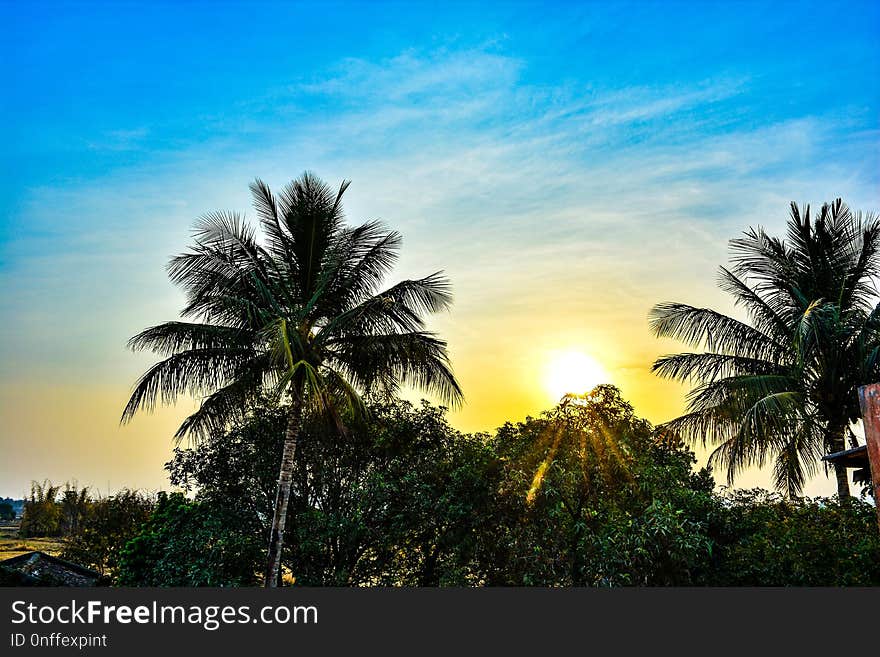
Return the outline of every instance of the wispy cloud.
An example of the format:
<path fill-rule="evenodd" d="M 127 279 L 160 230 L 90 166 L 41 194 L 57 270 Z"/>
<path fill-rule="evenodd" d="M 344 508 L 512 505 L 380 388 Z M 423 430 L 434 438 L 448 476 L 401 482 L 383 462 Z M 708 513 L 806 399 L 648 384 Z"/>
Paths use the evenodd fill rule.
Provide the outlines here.
<path fill-rule="evenodd" d="M 646 370 L 661 347 L 648 333 L 645 316 L 653 302 L 674 298 L 727 308 L 713 281 L 716 267 L 726 259 L 726 241 L 751 224 L 782 225 L 789 200 L 820 202 L 841 194 L 865 210 L 879 207 L 877 133 L 843 105 L 817 110 L 809 106 L 767 116 L 760 112 L 760 90 L 747 72 L 693 80 L 685 76 L 651 85 L 617 85 L 536 76 L 530 62 L 491 44 L 463 49 L 406 50 L 387 58 L 350 58 L 236 103 L 234 111 L 194 117 L 200 127 L 213 126 L 211 138 L 168 146 L 160 125 L 107 132 L 92 148 L 146 151 L 150 156 L 74 183 L 31 185 L 19 205 L 21 232 L 5 244 L 0 282 L 6 290 L 0 312 L 16 321 L 5 325 L 0 355 L 7 369 L 1 377 L 80 381 L 85 370 L 95 379 L 125 388 L 145 361 L 124 354 L 124 339 L 143 326 L 175 317 L 181 299 L 166 281 L 162 264 L 187 242 L 189 225 L 200 213 L 217 208 L 248 209 L 247 182 L 257 175 L 277 186 L 307 167 L 331 181 L 354 179 L 345 204 L 353 222 L 379 216 L 405 235 L 400 276 L 445 269 L 453 279 L 457 300 L 454 312 L 436 323 L 449 340 L 471 404 L 455 420 L 467 429 L 485 429 L 520 412 L 535 412 L 546 400 L 535 394 L 536 378 L 529 368 L 541 349 L 585 343 L 654 420 L 675 414 L 681 391 L 656 382 Z M 66 330 L 56 330 L 61 315 Z"/>
<path fill-rule="evenodd" d="M 101 141 L 92 141 L 88 143 L 88 147 L 92 150 L 125 151 L 134 150 L 140 148 L 148 138 L 150 130 L 146 127 L 136 127 L 138 128 L 104 131 Z"/>
<path fill-rule="evenodd" d="M 346 58 L 316 79 L 295 85 L 291 90 L 311 95 L 327 95 L 345 99 L 358 104 L 376 102 L 381 104 L 430 100 L 440 94 L 455 96 L 480 93 L 489 87 L 516 83 L 523 62 L 513 57 L 496 54 L 480 49 L 420 51 L 413 49 L 389 58 L 377 60 Z"/>

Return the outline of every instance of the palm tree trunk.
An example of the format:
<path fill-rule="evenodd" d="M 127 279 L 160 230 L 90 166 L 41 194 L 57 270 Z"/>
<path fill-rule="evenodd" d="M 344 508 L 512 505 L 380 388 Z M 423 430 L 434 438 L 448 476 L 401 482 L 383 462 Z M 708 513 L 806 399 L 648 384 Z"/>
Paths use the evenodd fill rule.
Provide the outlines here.
<path fill-rule="evenodd" d="M 850 502 L 850 491 L 847 470 L 843 465 L 835 465 L 835 475 L 837 480 L 838 496 L 840 501 L 845 504 Z"/>
<path fill-rule="evenodd" d="M 298 436 L 302 425 L 303 407 L 301 395 L 294 393 L 293 399 L 284 442 L 273 520 L 271 529 L 264 583 L 264 587 L 277 587 L 280 581 L 281 559 L 285 529 L 292 484 L 294 461 Z"/>
<path fill-rule="evenodd" d="M 835 464 L 834 467 L 839 501 L 844 504 L 849 503 L 850 497 L 850 492 L 847 468 L 841 464 Z M 829 433 L 828 445 L 832 453 L 844 450 L 846 448 L 845 439 L 845 428 L 833 428 Z"/>
<path fill-rule="evenodd" d="M 439 578 L 437 570 L 437 566 L 439 561 L 440 551 L 439 539 L 437 543 L 427 550 L 427 555 L 417 580 L 418 587 L 435 587 L 439 586 Z"/>

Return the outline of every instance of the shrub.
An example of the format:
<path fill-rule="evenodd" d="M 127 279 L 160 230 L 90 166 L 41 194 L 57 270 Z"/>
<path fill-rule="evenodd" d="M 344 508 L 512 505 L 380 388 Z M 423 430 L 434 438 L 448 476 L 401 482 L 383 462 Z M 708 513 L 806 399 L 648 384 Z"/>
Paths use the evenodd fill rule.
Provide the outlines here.
<path fill-rule="evenodd" d="M 19 532 L 21 537 L 52 537 L 61 535 L 61 506 L 56 502 L 60 487 L 45 481 L 41 484 L 34 481 L 31 485 L 30 495 L 24 503 L 21 526 Z"/>
<path fill-rule="evenodd" d="M 118 583 L 125 586 L 231 586 L 252 585 L 257 582 L 258 565 L 263 559 L 261 536 L 255 533 L 251 518 L 205 501 L 189 501 L 180 492 L 169 495 L 160 493 L 155 511 L 139 533 L 121 551 L 118 573 Z"/>
<path fill-rule="evenodd" d="M 877 530 L 874 506 L 853 498 L 847 505 L 828 498 L 788 500 L 779 495 L 757 489 L 727 493 L 721 500 L 722 516 L 715 538 L 717 548 L 704 584 L 723 586 L 880 586 L 880 534 Z"/>
<path fill-rule="evenodd" d="M 112 496 L 89 501 L 83 506 L 84 510 L 75 525 L 75 530 L 69 535 L 61 556 L 66 559 L 93 569 L 113 579 L 118 575 L 120 554 L 127 542 L 136 536 L 150 517 L 154 504 L 148 497 L 136 491 L 130 490 L 123 490 Z"/>

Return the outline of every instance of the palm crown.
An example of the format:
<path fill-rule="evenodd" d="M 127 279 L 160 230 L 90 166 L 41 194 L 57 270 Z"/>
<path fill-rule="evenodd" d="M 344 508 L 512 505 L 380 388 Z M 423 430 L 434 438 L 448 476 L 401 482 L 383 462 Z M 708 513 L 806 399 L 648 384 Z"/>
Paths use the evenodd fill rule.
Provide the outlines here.
<path fill-rule="evenodd" d="M 176 436 L 201 435 L 222 426 L 243 410 L 251 399 L 268 388 L 289 393 L 298 383 L 304 399 L 323 407 L 330 392 L 338 392 L 354 402 L 356 393 L 380 386 L 389 391 L 406 382 L 435 393 L 448 402 L 456 402 L 462 394 L 449 366 L 445 343 L 426 330 L 422 314 L 447 309 L 452 301 L 448 282 L 439 272 L 418 280 L 405 280 L 382 292 L 377 290 L 396 260 L 401 236 L 373 221 L 354 228 L 344 225 L 340 201 L 347 182 L 336 193 L 315 177 L 307 173 L 276 196 L 259 180 L 250 186 L 266 242 L 256 240 L 256 231 L 237 213 L 217 212 L 206 215 L 197 225 L 193 249 L 172 259 L 168 268 L 170 278 L 185 289 L 187 300 L 181 315 L 198 322 L 168 322 L 146 329 L 128 342 L 134 350 L 150 349 L 166 357 L 147 371 L 137 383 L 122 417 L 127 420 L 141 407 L 151 408 L 160 400 L 168 403 L 181 394 L 207 395 L 196 412 L 183 423 Z"/>
<path fill-rule="evenodd" d="M 695 440 L 718 445 L 710 459 L 727 468 L 729 481 L 744 468 L 774 460 L 775 485 L 794 495 L 800 492 L 807 478 L 816 472 L 822 454 L 844 448 L 850 425 L 859 418 L 857 387 L 877 380 L 880 370 L 880 308 L 873 279 L 880 271 L 880 223 L 873 217 L 852 213 L 841 200 L 823 206 L 813 221 L 808 206 L 802 211 L 792 203 L 786 241 L 770 236 L 761 228 L 748 230 L 741 239 L 732 240 L 733 267 L 720 269 L 719 285 L 748 313 L 748 324 L 708 309 L 673 303 L 660 304 L 651 310 L 651 327 L 657 335 L 675 338 L 706 351 L 663 356 L 654 363 L 653 370 L 663 376 L 697 384 L 689 395 L 687 413 L 667 425 Z M 840 497 L 849 495 L 845 469 L 836 471 Z"/>
<path fill-rule="evenodd" d="M 369 390 L 391 391 L 408 384 L 435 394 L 448 403 L 457 403 L 463 395 L 449 365 L 445 342 L 427 330 L 422 316 L 449 308 L 452 299 L 448 280 L 439 272 L 418 280 L 406 280 L 380 292 L 380 286 L 396 260 L 401 236 L 373 221 L 353 228 L 345 224 L 340 200 L 349 183 L 344 182 L 336 192 L 308 172 L 275 194 L 259 179 L 250 186 L 264 239 L 238 213 L 216 212 L 204 216 L 196 226 L 192 249 L 170 260 L 169 277 L 186 291 L 186 304 L 180 315 L 189 320 L 168 322 L 146 329 L 128 342 L 134 350 L 150 349 L 164 357 L 140 378 L 122 415 L 125 422 L 138 411 L 186 394 L 203 397 L 199 408 L 178 428 L 177 439 L 188 435 L 198 438 L 223 427 L 246 411 L 250 402 L 268 391 L 290 398 L 291 414 L 279 488 L 279 505 L 273 535 L 279 553 L 289 488 L 283 481 L 292 464 L 299 425 L 309 408 L 339 419 L 336 409 L 340 399 L 356 408 L 361 407 L 360 395 Z"/>

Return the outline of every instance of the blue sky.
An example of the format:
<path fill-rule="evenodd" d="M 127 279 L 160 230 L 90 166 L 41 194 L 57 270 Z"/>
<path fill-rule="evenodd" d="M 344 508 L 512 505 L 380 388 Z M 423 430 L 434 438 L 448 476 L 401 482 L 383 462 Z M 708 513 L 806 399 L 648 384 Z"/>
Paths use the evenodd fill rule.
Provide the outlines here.
<path fill-rule="evenodd" d="M 115 416 L 130 383 L 150 360 L 124 351 L 125 339 L 147 325 L 174 318 L 181 299 L 164 277 L 165 260 L 186 245 L 191 222 L 209 209 L 248 209 L 247 183 L 258 175 L 277 186 L 308 168 L 330 181 L 354 179 L 346 198 L 351 220 L 381 217 L 405 236 L 400 276 L 446 269 L 456 286 L 456 309 L 436 325 L 447 336 L 470 402 L 455 418 L 462 429 L 484 429 L 547 406 L 528 372 L 544 350 L 577 347 L 591 354 L 652 421 L 666 420 L 680 410 L 681 388 L 651 379 L 646 369 L 657 354 L 675 347 L 650 338 L 644 316 L 654 302 L 673 299 L 730 309 L 714 283 L 715 269 L 727 259 L 726 241 L 751 224 L 781 227 L 790 200 L 817 203 L 842 195 L 855 209 L 880 210 L 880 4 L 874 2 L 600 3 L 9 3 L 0 4 L 6 34 L 0 47 L 2 160 L 0 191 L 0 412 L 19 419 L 0 439 L 42 445 L 96 443 L 79 458 L 72 450 L 42 471 L 35 452 L 0 468 L 0 484 L 50 476 L 104 482 L 104 467 L 132 485 L 160 486 L 168 431 L 186 408 L 139 428 L 117 429 Z M 73 427 L 41 417 L 34 400 L 61 408 L 79 395 L 72 409 L 92 409 Z"/>

